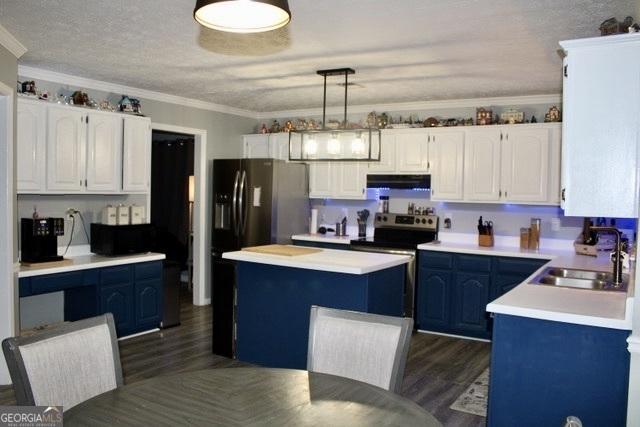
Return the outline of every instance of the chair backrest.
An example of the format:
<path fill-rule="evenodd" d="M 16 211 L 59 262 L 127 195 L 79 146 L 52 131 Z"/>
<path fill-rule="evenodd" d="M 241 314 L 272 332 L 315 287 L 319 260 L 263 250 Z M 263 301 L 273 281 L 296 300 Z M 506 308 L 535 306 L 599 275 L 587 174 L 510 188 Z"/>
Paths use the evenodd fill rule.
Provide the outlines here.
<path fill-rule="evenodd" d="M 402 383 L 413 323 L 414 319 L 379 315 L 311 306 L 307 367 L 308 371 L 337 375 L 361 381 L 398 393 Z"/>
<path fill-rule="evenodd" d="M 64 411 L 90 398 L 123 385 L 121 364 L 113 317 L 111 313 L 74 322 L 67 323 L 31 336 L 8 338 L 1 343 L 10 373 L 16 398 L 18 405 L 63 406 Z"/>

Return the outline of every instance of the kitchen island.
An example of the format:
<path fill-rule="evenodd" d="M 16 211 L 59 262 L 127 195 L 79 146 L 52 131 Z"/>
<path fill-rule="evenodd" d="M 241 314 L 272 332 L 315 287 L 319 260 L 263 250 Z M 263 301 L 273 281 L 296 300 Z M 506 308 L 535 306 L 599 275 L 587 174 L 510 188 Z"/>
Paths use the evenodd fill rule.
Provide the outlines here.
<path fill-rule="evenodd" d="M 562 425 L 568 415 L 578 416 L 585 425 L 625 426 L 630 354 L 626 347 L 631 325 L 634 290 L 633 271 L 627 291 L 609 291 L 569 288 L 534 284 L 535 278 L 549 267 L 609 272 L 612 266 L 608 253 L 602 252 L 597 258 L 575 254 L 569 242 L 565 249 L 522 250 L 511 246 L 479 247 L 472 243 L 449 242 L 440 244 L 426 244 L 419 247 L 425 254 L 424 260 L 432 263 L 425 270 L 431 274 L 423 283 L 429 286 L 442 266 L 433 263 L 451 258 L 453 267 L 465 265 L 482 266 L 485 259 L 487 267 L 483 272 L 475 266 L 475 273 L 453 273 L 468 275 L 469 290 L 480 289 L 484 279 L 499 292 L 490 298 L 485 310 L 492 315 L 492 350 L 487 425 L 492 426 L 515 425 L 531 426 L 546 425 Z M 520 277 L 514 273 L 516 266 L 527 264 L 530 270 L 522 269 Z M 539 262 L 539 268 L 532 268 L 534 260 Z"/>
<path fill-rule="evenodd" d="M 319 249 L 316 253 L 294 256 L 276 255 L 243 251 L 223 253 L 223 257 L 237 262 L 236 357 L 240 360 L 265 366 L 302 369 L 306 369 L 310 307 L 314 305 L 342 309 L 396 316 L 402 316 L 404 300 L 404 265 L 411 259 L 407 256 L 326 249 Z"/>

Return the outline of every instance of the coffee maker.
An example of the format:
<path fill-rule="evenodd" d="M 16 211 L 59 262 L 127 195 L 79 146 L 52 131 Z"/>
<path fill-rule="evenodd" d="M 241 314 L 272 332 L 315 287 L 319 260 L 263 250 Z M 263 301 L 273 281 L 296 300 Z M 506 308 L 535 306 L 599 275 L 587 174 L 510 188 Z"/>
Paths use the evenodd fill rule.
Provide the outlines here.
<path fill-rule="evenodd" d="M 21 262 L 35 263 L 44 262 L 59 261 L 63 259 L 62 256 L 58 256 L 57 251 L 58 244 L 57 237 L 64 234 L 64 218 L 39 218 L 35 219 L 29 218 L 21 218 Z"/>

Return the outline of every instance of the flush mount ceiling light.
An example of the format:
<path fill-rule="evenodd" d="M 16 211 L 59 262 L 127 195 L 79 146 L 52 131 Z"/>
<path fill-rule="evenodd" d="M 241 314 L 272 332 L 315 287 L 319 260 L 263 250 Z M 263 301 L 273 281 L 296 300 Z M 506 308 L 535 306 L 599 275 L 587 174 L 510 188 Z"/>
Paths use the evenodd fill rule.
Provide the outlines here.
<path fill-rule="evenodd" d="M 287 0 L 197 0 L 194 12 L 194 19 L 202 25 L 215 30 L 238 33 L 252 33 L 270 31 L 284 26 L 291 20 L 291 14 Z"/>
<path fill-rule="evenodd" d="M 355 70 L 348 68 L 320 70 L 316 73 L 324 77 L 323 100 L 322 129 L 302 130 L 292 130 L 289 134 L 289 161 L 313 162 L 342 161 L 355 162 L 359 161 L 368 162 L 379 162 L 381 158 L 381 133 L 380 129 L 370 127 L 368 128 L 354 127 L 347 121 L 347 110 L 348 88 L 354 85 L 348 81 L 348 76 L 355 74 Z M 344 82 L 338 85 L 344 87 L 344 117 L 338 128 L 327 128 L 326 121 L 327 77 L 344 77 Z"/>

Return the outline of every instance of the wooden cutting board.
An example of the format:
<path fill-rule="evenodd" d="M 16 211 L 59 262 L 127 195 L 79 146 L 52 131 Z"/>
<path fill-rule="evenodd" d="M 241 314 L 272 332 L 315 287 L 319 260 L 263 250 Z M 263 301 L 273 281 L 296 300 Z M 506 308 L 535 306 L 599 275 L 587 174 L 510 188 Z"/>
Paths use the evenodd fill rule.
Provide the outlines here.
<path fill-rule="evenodd" d="M 277 244 L 268 245 L 251 247 L 242 248 L 242 251 L 253 252 L 267 254 L 279 255 L 288 256 L 297 256 L 311 254 L 315 253 L 322 252 L 322 249 L 306 247 L 296 246 L 292 246 Z"/>
<path fill-rule="evenodd" d="M 27 268 L 48 268 L 66 266 L 73 264 L 73 260 L 69 259 L 63 259 L 58 261 L 42 262 L 34 263 L 36 262 L 20 262 L 21 266 Z"/>

